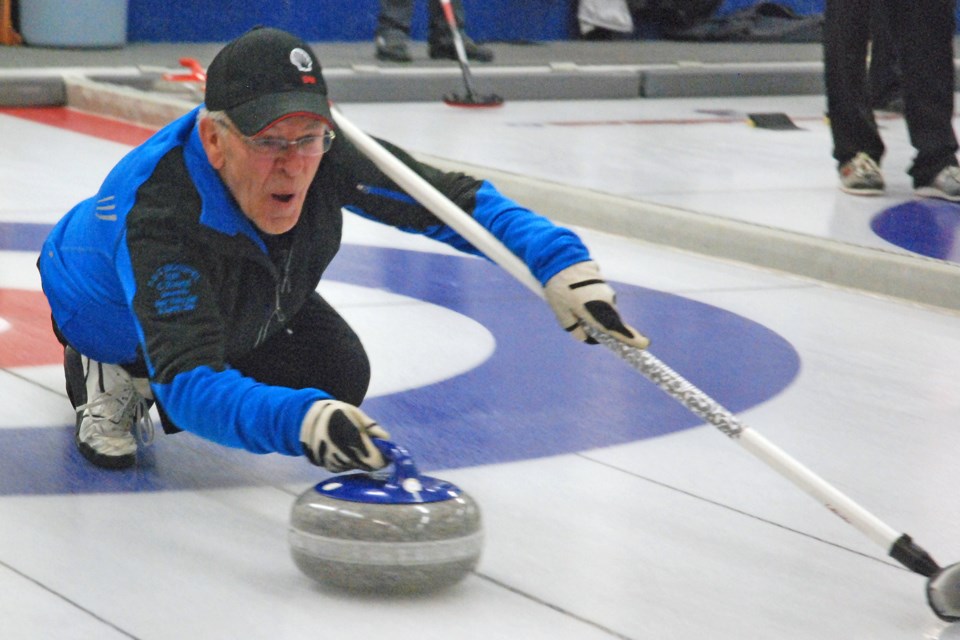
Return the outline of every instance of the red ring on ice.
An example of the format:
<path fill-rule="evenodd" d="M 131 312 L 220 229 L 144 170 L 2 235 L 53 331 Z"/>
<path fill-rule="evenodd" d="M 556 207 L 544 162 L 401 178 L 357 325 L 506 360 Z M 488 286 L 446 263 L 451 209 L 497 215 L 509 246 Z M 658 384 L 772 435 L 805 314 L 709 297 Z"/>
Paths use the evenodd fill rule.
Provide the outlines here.
<path fill-rule="evenodd" d="M 0 368 L 4 368 L 58 364 L 62 362 L 63 350 L 53 334 L 50 318 L 50 309 L 43 292 L 0 288 Z"/>

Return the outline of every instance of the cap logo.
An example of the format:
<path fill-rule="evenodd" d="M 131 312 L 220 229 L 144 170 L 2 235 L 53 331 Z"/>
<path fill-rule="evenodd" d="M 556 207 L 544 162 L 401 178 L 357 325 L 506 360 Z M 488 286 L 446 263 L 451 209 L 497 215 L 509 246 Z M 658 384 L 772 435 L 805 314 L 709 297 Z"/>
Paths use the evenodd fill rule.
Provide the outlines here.
<path fill-rule="evenodd" d="M 293 49 L 290 54 L 290 61 L 300 72 L 308 72 L 312 70 L 313 64 L 311 57 L 304 49 L 298 47 Z"/>

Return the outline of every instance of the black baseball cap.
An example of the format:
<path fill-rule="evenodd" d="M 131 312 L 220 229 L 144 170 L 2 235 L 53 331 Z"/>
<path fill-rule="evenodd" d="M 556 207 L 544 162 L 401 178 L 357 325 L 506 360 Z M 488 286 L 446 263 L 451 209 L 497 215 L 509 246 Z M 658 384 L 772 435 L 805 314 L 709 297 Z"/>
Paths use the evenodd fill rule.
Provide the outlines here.
<path fill-rule="evenodd" d="M 325 119 L 332 127 L 333 121 L 328 102 L 327 90 L 319 62 L 308 44 L 292 34 L 275 28 L 257 27 L 226 45 L 215 57 L 207 69 L 205 101 L 208 110 L 225 112 L 240 132 L 251 137 L 280 119 L 296 115 L 304 115 Z"/>

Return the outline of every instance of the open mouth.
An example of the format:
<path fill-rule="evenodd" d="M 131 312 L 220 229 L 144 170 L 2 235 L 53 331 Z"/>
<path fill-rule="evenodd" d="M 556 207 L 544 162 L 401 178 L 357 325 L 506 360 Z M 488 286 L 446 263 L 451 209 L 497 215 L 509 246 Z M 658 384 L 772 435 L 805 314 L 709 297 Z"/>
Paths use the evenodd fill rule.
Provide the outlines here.
<path fill-rule="evenodd" d="M 271 194 L 274 200 L 283 203 L 289 203 L 293 198 L 295 194 Z"/>

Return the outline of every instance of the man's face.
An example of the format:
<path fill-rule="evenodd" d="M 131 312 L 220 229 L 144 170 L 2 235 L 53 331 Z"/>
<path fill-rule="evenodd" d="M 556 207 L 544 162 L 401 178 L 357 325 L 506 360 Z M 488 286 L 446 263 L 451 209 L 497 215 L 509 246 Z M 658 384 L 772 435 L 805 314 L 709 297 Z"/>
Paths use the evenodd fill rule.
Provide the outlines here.
<path fill-rule="evenodd" d="M 327 124 L 319 119 L 303 116 L 294 116 L 279 121 L 251 138 L 246 138 L 228 121 L 215 122 L 209 117 L 200 121 L 200 136 L 209 161 L 217 171 L 245 215 L 264 233 L 277 235 L 290 230 L 299 220 L 307 192 L 318 170 L 323 155 L 304 155 L 293 145 L 281 150 L 258 147 L 257 141 L 269 140 L 287 142 L 302 140 L 310 136 L 323 136 L 327 130 Z"/>

